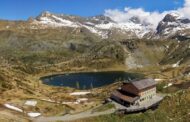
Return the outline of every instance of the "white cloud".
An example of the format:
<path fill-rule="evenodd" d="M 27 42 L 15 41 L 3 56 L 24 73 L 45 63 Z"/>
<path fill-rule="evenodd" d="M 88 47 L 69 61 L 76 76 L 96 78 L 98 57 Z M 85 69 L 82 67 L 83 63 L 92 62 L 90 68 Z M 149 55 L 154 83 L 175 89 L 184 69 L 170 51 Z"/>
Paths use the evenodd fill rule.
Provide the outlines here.
<path fill-rule="evenodd" d="M 190 18 L 190 0 L 185 0 L 184 6 L 182 8 L 178 8 L 177 11 L 183 16 L 184 16 L 188 18 Z"/>
<path fill-rule="evenodd" d="M 162 12 L 161 13 L 156 11 L 152 12 L 150 12 L 146 11 L 141 8 L 132 8 L 126 7 L 123 11 L 116 9 L 111 9 L 105 10 L 105 15 L 110 17 L 111 18 L 115 21 L 121 23 L 126 23 L 130 18 L 134 16 L 139 17 L 141 22 L 144 23 L 150 23 L 151 25 L 150 27 L 154 29 L 156 28 L 158 24 L 163 18 L 167 13 L 175 12 L 180 14 L 180 15 L 185 17 L 190 18 L 190 0 L 185 0 L 184 6 L 175 10 L 166 11 Z"/>

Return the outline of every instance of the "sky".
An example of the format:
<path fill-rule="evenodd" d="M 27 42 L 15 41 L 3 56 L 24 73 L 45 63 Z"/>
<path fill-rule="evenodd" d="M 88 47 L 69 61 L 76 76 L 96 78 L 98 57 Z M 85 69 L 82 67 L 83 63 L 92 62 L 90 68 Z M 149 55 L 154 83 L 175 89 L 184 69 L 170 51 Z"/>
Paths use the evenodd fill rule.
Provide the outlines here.
<path fill-rule="evenodd" d="M 106 9 L 107 10 L 118 10 L 123 11 L 126 7 L 131 8 L 141 8 L 145 11 L 153 12 L 154 11 L 162 12 L 164 11 L 173 10 L 182 7 L 184 4 L 184 0 L 1 0 L 0 7 L 0 19 L 17 20 L 25 20 L 32 16 L 34 17 L 38 15 L 42 12 L 45 11 L 49 11 L 55 13 L 60 13 L 76 15 L 83 16 L 92 16 L 96 15 L 105 14 Z"/>
<path fill-rule="evenodd" d="M 35 17 L 44 11 L 48 11 L 52 13 L 63 14 L 76 15 L 85 17 L 99 15 L 105 15 L 109 17 L 115 21 L 119 23 L 127 23 L 130 18 L 134 16 L 140 18 L 141 23 L 149 23 L 151 28 L 155 29 L 160 21 L 163 19 L 166 14 L 171 13 L 176 13 L 181 16 L 183 17 L 190 18 L 190 0 L 1 0 L 0 9 L 0 19 L 13 20 L 26 20 L 30 17 Z"/>

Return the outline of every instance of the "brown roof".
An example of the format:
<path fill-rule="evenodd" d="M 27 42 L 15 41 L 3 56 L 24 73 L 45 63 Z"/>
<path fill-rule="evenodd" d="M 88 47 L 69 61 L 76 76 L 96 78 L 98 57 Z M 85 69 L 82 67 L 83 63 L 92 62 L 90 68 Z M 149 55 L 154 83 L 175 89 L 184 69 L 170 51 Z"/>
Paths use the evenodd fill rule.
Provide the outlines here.
<path fill-rule="evenodd" d="M 130 83 L 126 83 L 128 84 L 124 84 L 121 88 L 121 90 L 126 92 L 127 93 L 133 94 L 134 95 L 138 95 L 139 94 L 139 90 L 132 84 Z"/>
<path fill-rule="evenodd" d="M 153 79 L 142 79 L 144 80 L 132 81 L 128 83 L 126 83 L 120 88 L 124 91 L 135 95 L 139 95 L 139 92 L 144 91 L 148 89 L 152 88 L 156 86 L 156 81 Z"/>
<path fill-rule="evenodd" d="M 115 97 L 116 97 L 130 103 L 132 103 L 139 99 L 139 96 L 133 96 L 135 97 L 125 95 L 120 92 L 116 90 L 116 92 L 115 90 L 112 94 L 112 98 Z"/>
<path fill-rule="evenodd" d="M 131 84 L 133 84 L 138 90 L 142 90 L 156 85 L 157 84 L 155 80 L 153 79 L 142 79 L 144 80 L 132 81 Z"/>

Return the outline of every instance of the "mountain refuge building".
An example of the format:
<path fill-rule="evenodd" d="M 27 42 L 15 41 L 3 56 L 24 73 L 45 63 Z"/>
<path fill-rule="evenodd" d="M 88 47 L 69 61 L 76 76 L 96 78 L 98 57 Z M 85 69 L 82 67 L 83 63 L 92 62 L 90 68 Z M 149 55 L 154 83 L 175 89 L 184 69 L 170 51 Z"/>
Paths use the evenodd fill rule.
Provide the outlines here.
<path fill-rule="evenodd" d="M 118 103 L 123 105 L 127 107 L 134 106 L 138 106 L 145 105 L 145 104 L 150 102 L 151 101 L 155 98 L 156 98 L 156 84 L 157 84 L 155 80 L 153 79 L 141 79 L 143 80 L 138 80 L 127 83 L 125 83 L 118 89 L 111 94 L 111 99 L 117 102 Z"/>

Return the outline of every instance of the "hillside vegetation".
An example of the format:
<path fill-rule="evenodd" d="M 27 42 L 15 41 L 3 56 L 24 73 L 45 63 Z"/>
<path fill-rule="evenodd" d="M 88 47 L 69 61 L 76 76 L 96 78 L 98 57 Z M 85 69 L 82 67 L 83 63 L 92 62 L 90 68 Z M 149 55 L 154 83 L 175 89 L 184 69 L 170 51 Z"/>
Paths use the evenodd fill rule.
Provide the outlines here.
<path fill-rule="evenodd" d="M 172 78 L 176 81 L 185 81 L 180 79 L 185 77 L 176 78 L 172 76 L 176 72 L 181 76 L 183 72 L 182 71 L 190 65 L 190 44 L 189 40 L 182 41 L 178 41 L 171 39 L 164 40 L 146 39 L 126 39 L 126 35 L 112 34 L 113 38 L 103 39 L 83 27 L 79 28 L 60 27 L 56 28 L 41 28 L 39 29 L 31 28 L 29 21 L 0 21 L 0 97 L 1 95 L 0 104 L 12 101 L 15 102 L 28 99 L 40 99 L 44 98 L 48 99 L 51 98 L 60 101 L 64 99 L 74 100 L 76 99 L 64 94 L 75 90 L 67 88 L 48 87 L 40 82 L 40 77 L 49 74 L 69 72 L 113 70 L 121 70 L 142 73 L 147 77 L 156 78 L 165 78 L 166 82 L 170 82 Z M 159 107 L 157 111 L 149 111 L 144 113 L 120 117 L 115 115 L 101 116 L 101 117 L 84 120 L 85 121 L 157 121 L 184 121 L 188 120 L 190 106 L 188 105 L 190 96 L 189 89 L 184 92 L 175 93 L 165 99 Z M 102 98 L 109 97 L 107 91 Z M 55 114 L 57 110 L 51 108 L 47 108 L 52 110 Z M 41 111 L 47 111 L 45 107 Z M 106 91 L 108 89 L 102 89 Z"/>

